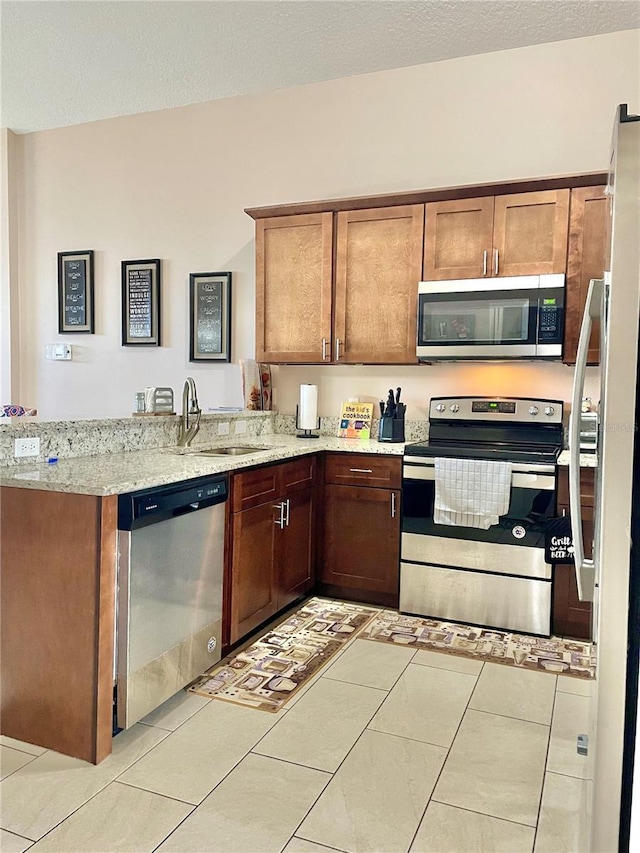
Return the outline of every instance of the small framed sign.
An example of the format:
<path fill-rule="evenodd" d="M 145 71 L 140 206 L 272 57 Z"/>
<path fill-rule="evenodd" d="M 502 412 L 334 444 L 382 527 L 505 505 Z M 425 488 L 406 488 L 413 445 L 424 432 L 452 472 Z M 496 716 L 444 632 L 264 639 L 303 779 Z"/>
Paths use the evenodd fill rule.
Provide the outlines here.
<path fill-rule="evenodd" d="M 548 520 L 545 526 L 545 561 L 548 563 L 574 563 L 574 550 L 570 516 L 553 518 Z"/>
<path fill-rule="evenodd" d="M 189 357 L 190 361 L 208 361 L 231 362 L 231 272 L 190 273 L 190 348 Z"/>
<path fill-rule="evenodd" d="M 91 249 L 83 251 L 58 253 L 58 333 L 94 333 L 94 266 L 93 259 L 94 253 Z"/>
<path fill-rule="evenodd" d="M 161 341 L 160 309 L 161 305 L 161 259 L 122 261 L 122 345 L 127 346 L 138 345 L 159 346 Z"/>

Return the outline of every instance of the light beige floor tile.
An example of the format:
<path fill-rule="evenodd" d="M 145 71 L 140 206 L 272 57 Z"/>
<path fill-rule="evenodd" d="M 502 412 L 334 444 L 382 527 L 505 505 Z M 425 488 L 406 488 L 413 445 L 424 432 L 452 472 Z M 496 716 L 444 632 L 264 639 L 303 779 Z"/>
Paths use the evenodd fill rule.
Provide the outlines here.
<path fill-rule="evenodd" d="M 86 802 L 137 760 L 168 736 L 164 730 L 138 725 L 114 737 L 112 754 L 97 766 L 49 750 L 0 783 L 0 795 L 2 803 L 2 824 L 4 828 L 33 840 L 37 840 Z"/>
<path fill-rule="evenodd" d="M 591 783 L 583 780 L 551 773 L 546 774 L 535 845 L 535 853 L 572 853 L 588 850 L 588 803 L 591 792 Z"/>
<path fill-rule="evenodd" d="M 163 853 L 214 850 L 232 853 L 279 853 L 319 795 L 331 777 L 327 773 L 252 754 L 247 756 L 176 831 L 158 849 Z"/>
<path fill-rule="evenodd" d="M 296 833 L 299 837 L 352 853 L 371 853 L 375 851 L 394 853 L 407 850 L 420 821 L 446 754 L 446 750 L 432 745 L 367 730 L 357 743 Z"/>
<path fill-rule="evenodd" d="M 0 736 L 0 745 L 7 746 L 14 749 L 32 754 L 33 755 L 40 755 L 47 751 L 46 748 L 31 744 L 3 735 L 4 736 Z"/>
<path fill-rule="evenodd" d="M 533 847 L 535 832 L 534 828 L 434 802 L 430 802 L 415 839 L 410 849 L 412 853 L 490 853 L 531 853 Z"/>
<path fill-rule="evenodd" d="M 30 762 L 34 760 L 35 756 L 31 754 L 19 751 L 6 746 L 0 746 L 0 779 L 4 779 Z"/>
<path fill-rule="evenodd" d="M 556 676 L 548 673 L 497 664 L 487 663 L 483 669 L 469 704 L 470 708 L 524 720 L 550 725 L 556 686 Z"/>
<path fill-rule="evenodd" d="M 540 724 L 508 718 L 477 711 L 467 710 L 433 795 L 435 801 L 532 826 L 536 823 L 542 785 L 549 732 L 549 728 Z"/>
<path fill-rule="evenodd" d="M 6 831 L 6 830 L 0 828 L 0 850 L 4 853 L 23 853 L 34 843 L 30 840 Z"/>
<path fill-rule="evenodd" d="M 327 664 L 319 669 L 302 687 L 298 689 L 292 698 L 288 700 L 285 706 L 285 710 L 290 710 L 327 671 L 328 667 L 337 661 L 356 640 L 358 638 L 352 638 L 344 643 L 344 647 L 337 651 Z"/>
<path fill-rule="evenodd" d="M 106 851 L 113 853 L 120 851 L 153 851 L 193 809 L 192 806 L 142 790 L 114 782 L 34 845 L 33 851 L 56 853 L 86 853 L 90 851 Z"/>
<path fill-rule="evenodd" d="M 211 791 L 277 721 L 276 715 L 213 699 L 210 703 L 167 737 L 161 745 L 122 775 L 121 781 L 161 794 L 195 804 L 200 803 Z"/>
<path fill-rule="evenodd" d="M 420 649 L 416 653 L 411 662 L 413 664 L 419 664 L 452 671 L 473 675 L 479 675 L 483 666 L 483 661 L 449 654 Z"/>
<path fill-rule="evenodd" d="M 547 770 L 553 772 L 584 779 L 589 776 L 589 757 L 577 754 L 577 738 L 579 734 L 589 734 L 589 698 L 579 695 L 557 692 L 555 701 L 547 766 Z"/>
<path fill-rule="evenodd" d="M 335 771 L 387 696 L 385 691 L 322 678 L 305 695 L 268 733 L 255 748 L 254 752 L 331 772 Z"/>
<path fill-rule="evenodd" d="M 445 747 L 451 745 L 477 680 L 476 676 L 428 667 L 409 664 L 389 694 L 369 725 L 370 729 L 410 738 Z"/>
<path fill-rule="evenodd" d="M 283 853 L 335 853 L 336 848 L 332 848 L 299 838 L 294 836 L 289 842 L 282 852 Z"/>
<path fill-rule="evenodd" d="M 206 706 L 211 700 L 206 697 L 181 690 L 140 721 L 145 724 L 155 726 L 166 730 L 173 731 L 202 708 Z"/>
<path fill-rule="evenodd" d="M 393 685 L 415 653 L 412 649 L 364 640 L 357 639 L 340 657 L 336 662 L 331 664 L 324 672 L 325 677 L 370 687 L 390 690 Z"/>
<path fill-rule="evenodd" d="M 590 697 L 595 684 L 595 679 L 580 679 L 561 675 L 557 677 L 557 691 L 561 692 Z"/>

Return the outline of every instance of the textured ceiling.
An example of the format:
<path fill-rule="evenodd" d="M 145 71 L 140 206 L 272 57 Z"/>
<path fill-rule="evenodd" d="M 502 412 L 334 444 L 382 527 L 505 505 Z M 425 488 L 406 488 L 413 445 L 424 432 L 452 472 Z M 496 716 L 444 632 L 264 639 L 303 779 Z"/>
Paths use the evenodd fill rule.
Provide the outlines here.
<path fill-rule="evenodd" d="M 25 132 L 217 99 L 463 56 L 640 27 L 640 0 L 379 0 L 208 0 L 160 0 L 103 2 L 55 0 L 4 0 L 0 1 L 1 97 L 0 125 Z"/>

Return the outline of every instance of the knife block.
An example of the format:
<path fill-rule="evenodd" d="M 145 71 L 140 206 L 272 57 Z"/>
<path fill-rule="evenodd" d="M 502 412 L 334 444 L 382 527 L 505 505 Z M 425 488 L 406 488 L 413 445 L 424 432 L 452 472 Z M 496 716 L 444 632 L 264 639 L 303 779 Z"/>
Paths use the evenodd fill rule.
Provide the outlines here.
<path fill-rule="evenodd" d="M 379 420 L 378 441 L 383 442 L 405 442 L 405 423 L 404 418 L 389 418 L 381 417 Z"/>

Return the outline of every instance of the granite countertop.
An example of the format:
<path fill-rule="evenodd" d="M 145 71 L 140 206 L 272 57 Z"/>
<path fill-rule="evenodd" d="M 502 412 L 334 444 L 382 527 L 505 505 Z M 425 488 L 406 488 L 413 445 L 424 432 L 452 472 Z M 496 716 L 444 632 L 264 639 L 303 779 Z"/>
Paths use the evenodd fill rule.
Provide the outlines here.
<path fill-rule="evenodd" d="M 184 450 L 171 447 L 61 459 L 55 464 L 42 463 L 26 466 L 0 469 L 0 485 L 59 492 L 102 496 L 126 493 L 152 487 L 175 483 L 194 478 L 257 466 L 266 463 L 286 460 L 321 451 L 331 451 L 393 455 L 402 456 L 405 443 L 380 443 L 376 440 L 343 439 L 323 436 L 316 440 L 307 440 L 284 434 L 269 434 L 257 436 L 248 436 L 242 440 L 234 438 Z M 213 457 L 197 455 L 197 451 L 209 447 L 245 444 L 266 449 L 245 455 Z"/>
<path fill-rule="evenodd" d="M 598 467 L 598 458 L 596 453 L 590 452 L 580 453 L 580 467 Z M 563 450 L 558 458 L 557 463 L 560 466 L 569 466 L 570 450 Z"/>

